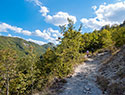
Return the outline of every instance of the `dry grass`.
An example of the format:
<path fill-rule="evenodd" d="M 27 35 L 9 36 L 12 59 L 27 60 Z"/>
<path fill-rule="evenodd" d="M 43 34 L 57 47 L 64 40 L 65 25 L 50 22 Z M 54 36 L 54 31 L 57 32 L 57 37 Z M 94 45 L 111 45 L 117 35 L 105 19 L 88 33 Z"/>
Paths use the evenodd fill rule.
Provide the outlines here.
<path fill-rule="evenodd" d="M 102 63 L 103 64 L 107 64 L 111 62 L 114 57 L 120 50 L 119 48 L 117 51 L 111 53 L 113 54 Z"/>

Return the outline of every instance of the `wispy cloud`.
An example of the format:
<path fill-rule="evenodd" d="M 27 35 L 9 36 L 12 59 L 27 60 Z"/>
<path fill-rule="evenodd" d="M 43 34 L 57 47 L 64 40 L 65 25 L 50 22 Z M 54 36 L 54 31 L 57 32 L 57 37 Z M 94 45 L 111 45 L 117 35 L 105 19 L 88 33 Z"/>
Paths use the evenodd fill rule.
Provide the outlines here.
<path fill-rule="evenodd" d="M 40 45 L 46 44 L 47 43 L 42 41 L 30 39 L 25 39 L 28 41 L 33 42 Z"/>
<path fill-rule="evenodd" d="M 95 5 L 91 7 L 93 8 L 92 9 L 96 10 L 97 8 L 97 6 Z"/>
<path fill-rule="evenodd" d="M 9 37 L 14 37 L 23 39 L 27 41 L 35 43 L 39 45 L 43 45 L 47 43 L 42 41 L 36 40 L 34 40 L 30 38 L 28 39 L 23 38 L 19 36 L 13 36 L 10 34 L 6 35 Z"/>
<path fill-rule="evenodd" d="M 15 32 L 16 33 L 25 35 L 29 36 L 33 36 L 40 37 L 45 40 L 47 41 L 45 42 L 52 42 L 56 44 L 58 43 L 57 39 L 59 38 L 57 37 L 62 37 L 62 34 L 57 30 L 55 30 L 51 28 L 45 29 L 42 31 L 38 29 L 37 29 L 33 31 L 32 32 L 28 30 L 24 30 L 24 29 L 19 27 L 10 25 L 6 23 L 1 23 L 0 26 L 0 32 L 8 32 L 9 33 L 10 30 Z M 7 34 L 9 35 L 7 36 L 11 36 L 11 34 Z"/>
<path fill-rule="evenodd" d="M 42 5 L 42 3 L 38 0 L 28 0 L 26 1 L 31 1 L 35 3 L 36 5 L 40 7 L 40 10 L 39 11 L 42 15 L 43 16 L 45 17 L 45 21 L 48 23 L 50 23 L 56 26 L 68 24 L 67 18 L 68 20 L 68 18 L 72 20 L 72 22 L 73 20 L 75 24 L 77 20 L 75 16 L 70 15 L 66 12 L 61 12 L 63 11 L 58 12 L 54 15 L 49 15 L 48 13 L 50 12 L 47 7 Z"/>
<path fill-rule="evenodd" d="M 27 0 L 25 1 L 33 2 L 38 6 L 42 6 L 42 3 L 38 0 Z"/>
<path fill-rule="evenodd" d="M 8 30 L 11 30 L 17 33 L 22 33 L 22 34 L 30 36 L 32 33 L 31 32 L 27 30 L 23 30 L 23 29 L 15 26 L 11 26 L 11 25 L 5 23 L 1 23 L 0 26 L 0 32 L 8 32 Z"/>
<path fill-rule="evenodd" d="M 34 2 L 34 4 L 40 7 L 40 8 L 39 12 L 43 15 L 41 16 L 46 16 L 47 14 L 48 12 L 49 14 L 49 11 L 47 7 L 42 5 L 42 3 L 38 0 L 27 0 L 25 1 Z"/>

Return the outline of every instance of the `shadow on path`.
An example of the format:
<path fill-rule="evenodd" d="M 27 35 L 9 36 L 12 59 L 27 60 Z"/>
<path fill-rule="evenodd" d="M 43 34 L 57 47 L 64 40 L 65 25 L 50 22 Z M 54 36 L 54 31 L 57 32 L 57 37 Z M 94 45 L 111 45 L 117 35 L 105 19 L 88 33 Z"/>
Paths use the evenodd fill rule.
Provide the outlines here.
<path fill-rule="evenodd" d="M 71 78 L 67 78 L 67 80 L 66 78 L 67 82 L 63 87 L 62 92 L 58 95 L 103 95 L 101 90 L 99 89 L 97 84 L 96 83 L 96 75 L 98 74 L 97 70 L 98 72 L 98 67 L 101 61 L 108 57 L 108 56 L 103 55 L 103 58 L 102 55 L 100 55 L 96 56 L 96 57 L 92 59 L 93 58 L 87 58 L 89 59 L 82 64 L 75 68 L 75 71 Z"/>

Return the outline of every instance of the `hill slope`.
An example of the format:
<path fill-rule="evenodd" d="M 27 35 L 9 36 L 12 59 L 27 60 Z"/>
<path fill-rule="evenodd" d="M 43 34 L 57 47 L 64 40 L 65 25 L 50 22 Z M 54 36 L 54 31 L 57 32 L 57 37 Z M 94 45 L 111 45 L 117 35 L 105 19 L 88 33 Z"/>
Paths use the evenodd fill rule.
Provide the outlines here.
<path fill-rule="evenodd" d="M 123 46 L 120 50 L 113 55 L 101 65 L 101 68 L 99 70 L 100 74 L 98 75 L 97 80 L 98 83 L 101 87 L 103 91 L 108 93 L 110 95 L 125 95 L 125 46 Z"/>
<path fill-rule="evenodd" d="M 55 45 L 51 43 L 50 45 L 50 43 L 43 45 L 41 45 L 41 46 L 32 42 L 29 42 L 23 39 L 15 37 L 10 37 L 0 36 L 0 50 L 8 48 L 13 49 L 19 54 L 19 56 L 27 55 L 29 50 L 30 50 L 30 47 L 33 47 L 34 49 L 34 54 L 38 55 L 39 56 L 44 53 L 45 53 L 45 52 L 48 47 L 53 48 L 54 46 Z"/>

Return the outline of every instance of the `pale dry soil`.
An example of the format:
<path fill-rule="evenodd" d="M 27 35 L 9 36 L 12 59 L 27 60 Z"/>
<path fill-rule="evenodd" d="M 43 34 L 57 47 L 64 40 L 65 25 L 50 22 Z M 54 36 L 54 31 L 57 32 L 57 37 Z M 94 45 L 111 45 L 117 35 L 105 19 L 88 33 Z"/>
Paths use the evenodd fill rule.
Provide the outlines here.
<path fill-rule="evenodd" d="M 101 62 L 103 61 L 101 60 L 105 60 L 108 56 L 107 54 L 101 53 L 103 54 L 99 54 L 94 58 L 88 58 L 88 60 L 82 64 L 75 68 L 74 74 L 73 74 L 71 78 L 66 78 L 67 83 L 63 86 L 62 91 L 59 95 L 105 95 L 101 93 L 103 92 L 101 91 L 96 83 L 96 77 L 98 73 L 98 67 L 99 67 Z"/>

